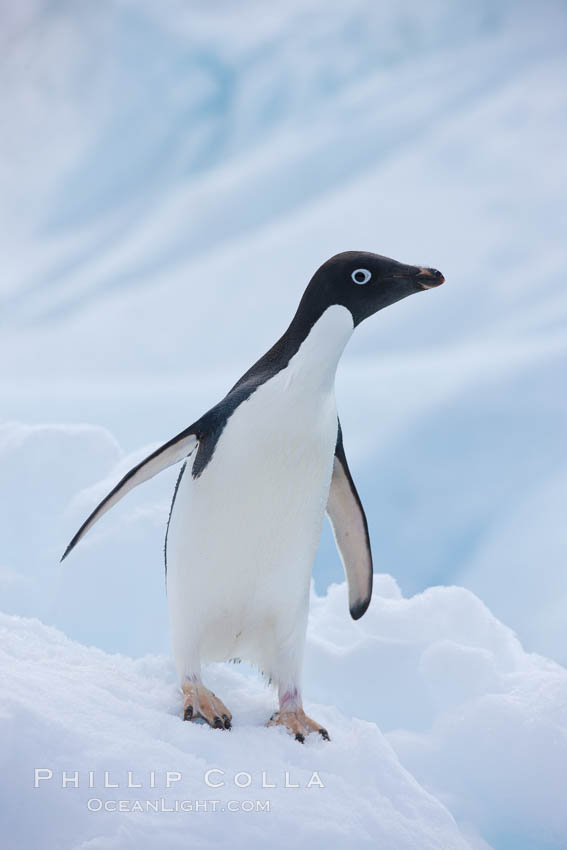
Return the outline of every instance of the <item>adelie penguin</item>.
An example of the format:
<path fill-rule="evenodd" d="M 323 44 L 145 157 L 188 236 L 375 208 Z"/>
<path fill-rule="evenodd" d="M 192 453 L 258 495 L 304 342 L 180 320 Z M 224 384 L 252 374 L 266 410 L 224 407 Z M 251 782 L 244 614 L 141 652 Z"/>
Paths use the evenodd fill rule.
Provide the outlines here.
<path fill-rule="evenodd" d="M 218 404 L 132 469 L 94 510 L 70 542 L 64 558 L 93 525 L 130 490 L 175 463 L 184 462 L 173 495 L 165 542 L 167 593 L 174 659 L 184 697 L 184 719 L 204 718 L 212 727 L 231 728 L 231 711 L 201 680 L 201 663 L 241 658 L 258 666 L 278 688 L 279 708 L 268 725 L 282 724 L 301 741 L 313 731 L 328 739 L 327 730 L 303 712 L 301 678 L 312 568 L 325 511 L 329 517 L 348 582 L 350 616 L 358 620 L 366 611 L 372 595 L 372 556 L 365 514 L 348 466 L 335 401 L 335 375 L 339 359 L 355 328 L 366 318 L 406 297 L 445 282 L 438 270 L 403 264 L 373 253 L 355 251 L 338 254 L 322 264 L 309 283 L 289 327 L 273 347 L 252 366 Z"/>

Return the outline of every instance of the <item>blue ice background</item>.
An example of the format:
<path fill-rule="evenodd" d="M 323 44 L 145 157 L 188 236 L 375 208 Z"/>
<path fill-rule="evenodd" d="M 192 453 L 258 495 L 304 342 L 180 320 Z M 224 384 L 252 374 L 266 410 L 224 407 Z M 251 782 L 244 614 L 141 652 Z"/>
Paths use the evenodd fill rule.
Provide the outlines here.
<path fill-rule="evenodd" d="M 109 476 L 120 457 L 166 439 L 211 406 L 285 327 L 313 270 L 333 252 L 358 247 L 443 269 L 447 285 L 375 316 L 357 331 L 343 359 L 336 386 L 347 452 L 368 515 L 377 571 L 395 574 L 405 595 L 438 583 L 470 586 L 519 635 L 526 646 L 565 662 L 567 582 L 565 567 L 567 233 L 564 209 L 567 174 L 566 10 L 561 2 L 403 2 L 153 3 L 55 4 L 37 0 L 2 8 L 1 46 L 0 233 L 3 272 L 0 278 L 2 421 L 60 428 L 11 431 L 0 446 L 4 493 L 0 587 L 6 612 L 40 615 L 83 641 L 136 653 L 167 646 L 161 553 L 163 528 L 174 472 L 149 485 L 110 516 L 63 570 L 56 562 L 72 531 L 105 487 L 80 493 Z M 314 567 L 319 592 L 343 575 L 327 528 Z M 103 430 L 72 430 L 70 424 L 101 426 Z"/>

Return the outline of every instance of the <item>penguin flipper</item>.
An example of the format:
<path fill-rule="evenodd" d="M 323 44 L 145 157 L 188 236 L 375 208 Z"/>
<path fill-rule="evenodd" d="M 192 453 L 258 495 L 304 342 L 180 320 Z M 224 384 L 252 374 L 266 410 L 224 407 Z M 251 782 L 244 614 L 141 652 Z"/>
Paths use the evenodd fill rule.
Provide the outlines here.
<path fill-rule="evenodd" d="M 348 467 L 343 445 L 341 428 L 339 422 L 331 484 L 326 511 L 332 527 L 335 540 L 346 574 L 349 592 L 349 609 L 353 619 L 359 619 L 366 611 L 369 605 L 372 593 L 373 571 L 372 556 L 367 522 L 364 510 Z"/>
<path fill-rule="evenodd" d="M 168 467 L 182 460 L 192 453 L 198 442 L 198 437 L 194 425 L 181 432 L 156 450 L 130 470 L 97 506 L 79 529 L 67 547 L 61 559 L 62 562 L 81 539 L 98 520 L 130 491 L 135 487 L 151 478 Z"/>

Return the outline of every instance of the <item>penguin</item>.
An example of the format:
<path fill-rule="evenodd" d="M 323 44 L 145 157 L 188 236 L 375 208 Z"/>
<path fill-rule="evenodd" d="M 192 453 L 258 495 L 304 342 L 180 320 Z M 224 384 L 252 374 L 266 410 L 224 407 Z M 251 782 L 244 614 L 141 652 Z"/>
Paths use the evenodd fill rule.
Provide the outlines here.
<path fill-rule="evenodd" d="M 92 526 L 132 489 L 173 464 L 183 462 L 173 495 L 165 539 L 166 585 L 173 655 L 183 697 L 183 719 L 190 721 L 200 718 L 214 728 L 231 729 L 232 712 L 201 680 L 201 663 L 243 659 L 258 667 L 277 688 L 279 706 L 267 725 L 282 726 L 301 743 L 312 731 L 329 741 L 327 729 L 304 713 L 301 680 L 312 569 L 325 512 L 329 518 L 347 579 L 350 616 L 356 620 L 363 616 L 371 600 L 373 572 L 371 547 L 366 516 L 348 465 L 335 400 L 335 375 L 340 357 L 355 328 L 373 314 L 410 295 L 441 285 L 445 277 L 436 269 L 407 265 L 371 252 L 349 251 L 332 256 L 315 272 L 285 333 L 237 382 L 218 404 L 131 469 L 91 513 L 64 551 L 63 561 Z"/>

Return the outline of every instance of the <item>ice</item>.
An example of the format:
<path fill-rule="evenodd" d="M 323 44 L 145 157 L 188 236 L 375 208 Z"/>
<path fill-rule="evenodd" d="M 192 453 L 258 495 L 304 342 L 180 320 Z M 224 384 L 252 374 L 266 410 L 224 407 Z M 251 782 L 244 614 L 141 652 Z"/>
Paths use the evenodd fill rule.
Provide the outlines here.
<path fill-rule="evenodd" d="M 1 359 L 4 417 L 26 423 L 96 423 L 116 436 L 126 456 L 170 438 L 212 406 L 284 329 L 312 272 L 329 254 L 357 246 L 442 269 L 447 285 L 393 307 L 359 327 L 339 368 L 337 391 L 347 453 L 368 514 L 377 569 L 395 575 L 406 595 L 438 583 L 464 583 L 487 600 L 495 613 L 517 629 L 527 647 L 565 661 L 566 632 L 561 574 L 562 524 L 552 519 L 545 498 L 564 471 L 566 268 L 562 203 L 567 185 L 563 97 L 565 12 L 563 4 L 438 2 L 425 8 L 409 0 L 399 5 L 298 3 L 250 4 L 238 16 L 224 4 L 222 14 L 198 4 L 107 3 L 99 9 L 56 9 L 38 0 L 9 11 L 2 32 L 2 204 Z M 487 552 L 514 522 L 530 494 L 541 493 L 530 505 L 533 555 L 520 570 L 514 595 L 500 577 L 515 567 L 498 550 L 498 570 Z M 319 593 L 342 575 L 327 531 L 314 572 Z M 142 575 L 157 572 L 157 543 L 131 553 Z M 12 550 L 2 552 L 4 575 L 14 580 Z M 47 540 L 36 532 L 37 550 L 45 553 Z M 168 511 L 164 484 L 158 512 Z M 96 480 L 110 472 L 102 463 Z"/>

